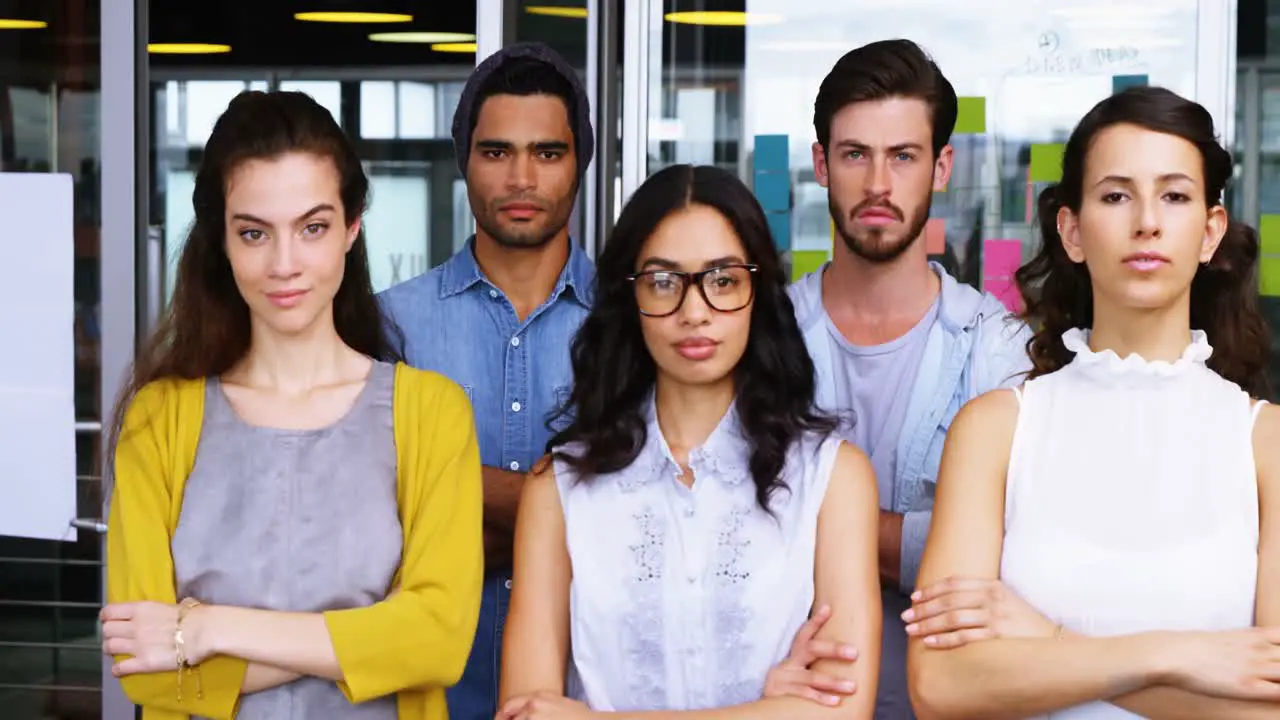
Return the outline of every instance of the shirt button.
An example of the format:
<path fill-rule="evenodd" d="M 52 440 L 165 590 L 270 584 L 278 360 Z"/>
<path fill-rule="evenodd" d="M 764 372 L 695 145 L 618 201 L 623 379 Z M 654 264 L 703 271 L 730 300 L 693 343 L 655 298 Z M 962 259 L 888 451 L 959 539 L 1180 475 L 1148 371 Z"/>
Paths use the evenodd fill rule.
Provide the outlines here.
<path fill-rule="evenodd" d="M 523 406 L 517 401 L 511 404 L 511 410 L 514 412 L 519 412 Z"/>
<path fill-rule="evenodd" d="M 489 296 L 496 299 L 498 296 L 498 292 L 494 289 L 490 289 L 489 292 Z"/>
<path fill-rule="evenodd" d="M 697 579 L 696 575 L 691 574 L 687 576 L 687 582 L 691 584 L 696 583 Z"/>
<path fill-rule="evenodd" d="M 687 517 L 693 517 L 695 514 L 695 509 L 692 507 L 686 507 L 684 510 L 684 515 Z"/>
<path fill-rule="evenodd" d="M 504 585 L 505 589 L 510 590 L 512 589 L 512 581 L 511 579 L 507 579 L 504 581 Z"/>
<path fill-rule="evenodd" d="M 510 344 L 514 347 L 519 347 L 521 340 L 520 342 L 520 337 L 516 336 L 511 338 Z"/>
<path fill-rule="evenodd" d="M 509 468 L 513 471 L 518 471 L 519 469 L 519 463 L 514 461 L 509 464 Z"/>

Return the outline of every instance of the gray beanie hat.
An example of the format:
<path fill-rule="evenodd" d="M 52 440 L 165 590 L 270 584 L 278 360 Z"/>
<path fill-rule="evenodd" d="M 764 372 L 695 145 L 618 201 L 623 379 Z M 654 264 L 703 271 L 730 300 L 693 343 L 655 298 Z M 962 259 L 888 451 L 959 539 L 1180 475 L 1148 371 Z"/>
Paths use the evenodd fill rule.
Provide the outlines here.
<path fill-rule="evenodd" d="M 544 43 L 526 42 L 505 47 L 484 60 L 471 74 L 461 94 L 452 122 L 452 133 L 458 167 L 465 178 L 473 129 L 472 122 L 479 91 L 490 76 L 508 62 L 515 59 L 532 59 L 545 63 L 567 81 L 575 96 L 574 108 L 569 111 L 577 116 L 569 118 L 574 137 L 579 179 L 583 177 L 593 157 L 595 139 L 591 122 L 591 112 L 589 99 L 576 73 L 558 53 Z"/>

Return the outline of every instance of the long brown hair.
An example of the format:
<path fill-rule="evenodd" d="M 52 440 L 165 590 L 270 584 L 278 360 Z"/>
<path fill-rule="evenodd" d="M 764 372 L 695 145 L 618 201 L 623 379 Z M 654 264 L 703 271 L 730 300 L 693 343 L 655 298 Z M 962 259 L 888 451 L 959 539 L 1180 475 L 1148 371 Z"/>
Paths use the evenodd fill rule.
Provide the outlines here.
<path fill-rule="evenodd" d="M 1232 157 L 1216 140 L 1212 117 L 1205 108 L 1164 88 L 1136 87 L 1108 97 L 1087 113 L 1073 131 L 1064 149 L 1062 181 L 1045 189 L 1039 196 L 1038 213 L 1042 241 L 1037 255 L 1017 271 L 1016 278 L 1026 305 L 1025 317 L 1036 331 L 1028 343 L 1028 353 L 1033 364 L 1030 379 L 1053 372 L 1070 362 L 1074 354 L 1063 345 L 1062 334 L 1073 327 L 1090 328 L 1093 322 L 1093 297 L 1088 269 L 1068 258 L 1056 226 L 1059 210 L 1064 207 L 1078 213 L 1082 203 L 1086 154 L 1097 133 L 1110 126 L 1123 123 L 1182 138 L 1196 146 L 1202 155 L 1206 202 L 1209 207 L 1221 205 L 1223 191 L 1232 174 Z M 1251 227 L 1231 220 L 1212 261 L 1198 268 L 1191 286 L 1191 327 L 1205 331 L 1213 350 L 1208 366 L 1256 397 L 1270 397 L 1267 369 L 1270 346 L 1268 326 L 1258 310 L 1255 272 L 1259 254 L 1259 237 Z"/>
<path fill-rule="evenodd" d="M 343 216 L 349 225 L 362 217 L 368 204 L 369 182 L 352 144 L 326 109 L 304 93 L 248 91 L 237 95 L 214 125 L 197 174 L 192 197 L 195 216 L 178 263 L 172 301 L 137 356 L 114 409 L 108 444 L 114 450 L 128 405 L 141 387 L 163 379 L 194 379 L 225 374 L 246 355 L 251 343 L 250 310 L 237 288 L 226 252 L 225 197 L 227 176 L 245 161 L 278 157 L 290 152 L 304 152 L 331 159 L 339 174 Z M 351 349 L 386 362 L 403 360 L 402 338 L 397 328 L 382 316 L 372 286 L 363 227 L 345 258 L 344 276 L 334 299 L 333 316 L 338 335 Z"/>

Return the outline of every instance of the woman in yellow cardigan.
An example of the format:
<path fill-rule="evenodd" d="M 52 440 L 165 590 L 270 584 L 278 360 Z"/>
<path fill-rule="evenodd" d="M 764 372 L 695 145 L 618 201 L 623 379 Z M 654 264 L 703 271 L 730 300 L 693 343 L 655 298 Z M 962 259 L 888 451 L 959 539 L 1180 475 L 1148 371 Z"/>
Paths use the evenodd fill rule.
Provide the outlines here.
<path fill-rule="evenodd" d="M 447 719 L 443 690 L 462 674 L 477 621 L 482 580 L 481 469 L 470 405 L 462 389 L 441 376 L 404 366 L 373 296 L 361 223 L 369 185 L 356 153 L 328 112 L 308 97 L 298 93 L 245 93 L 235 98 L 213 129 L 193 193 L 196 218 L 181 256 L 172 306 L 146 351 L 141 353 L 116 414 L 107 543 L 108 604 L 101 613 L 104 652 L 114 657 L 114 673 L 148 720 L 187 718 L 371 720 Z"/>

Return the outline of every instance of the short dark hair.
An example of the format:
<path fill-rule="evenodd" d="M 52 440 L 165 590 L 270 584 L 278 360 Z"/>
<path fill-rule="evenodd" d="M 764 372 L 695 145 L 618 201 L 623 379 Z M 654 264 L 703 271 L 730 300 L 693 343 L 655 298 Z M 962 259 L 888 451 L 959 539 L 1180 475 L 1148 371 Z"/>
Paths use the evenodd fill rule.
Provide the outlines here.
<path fill-rule="evenodd" d="M 564 103 L 570 128 L 576 144 L 578 132 L 577 123 L 578 112 L 576 94 L 568 79 L 552 65 L 539 59 L 528 57 L 515 57 L 500 65 L 480 84 L 468 121 L 468 138 L 473 135 L 484 101 L 495 95 L 529 96 L 542 94 L 557 97 Z"/>
<path fill-rule="evenodd" d="M 934 62 L 919 45 L 905 38 L 873 42 L 852 50 L 840 58 L 822 82 L 814 106 L 814 126 L 818 141 L 824 149 L 829 147 L 832 120 L 835 114 L 850 104 L 896 97 L 903 97 L 923 100 L 931 111 L 933 152 L 936 157 L 949 142 L 957 119 L 957 98 L 953 87 Z"/>

